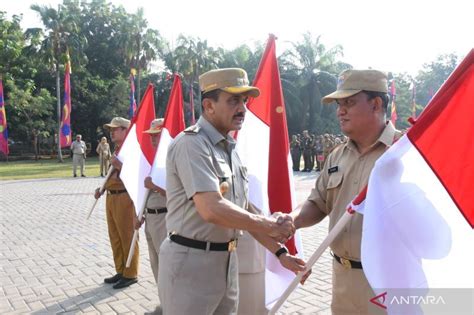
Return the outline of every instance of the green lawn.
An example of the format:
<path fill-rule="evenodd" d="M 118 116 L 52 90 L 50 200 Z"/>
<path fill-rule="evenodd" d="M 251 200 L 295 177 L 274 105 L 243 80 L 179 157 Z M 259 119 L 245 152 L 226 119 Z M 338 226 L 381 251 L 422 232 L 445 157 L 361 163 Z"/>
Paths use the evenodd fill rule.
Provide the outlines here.
<path fill-rule="evenodd" d="M 14 161 L 6 162 L 4 161 L 0 162 L 0 180 L 26 179 L 43 178 L 72 177 L 72 158 L 66 158 L 63 163 L 58 163 L 57 159 L 48 159 L 36 161 Z M 86 162 L 85 175 L 93 177 L 100 175 L 100 173 L 98 157 L 87 157 Z M 78 168 L 78 174 L 80 177 L 80 172 Z"/>

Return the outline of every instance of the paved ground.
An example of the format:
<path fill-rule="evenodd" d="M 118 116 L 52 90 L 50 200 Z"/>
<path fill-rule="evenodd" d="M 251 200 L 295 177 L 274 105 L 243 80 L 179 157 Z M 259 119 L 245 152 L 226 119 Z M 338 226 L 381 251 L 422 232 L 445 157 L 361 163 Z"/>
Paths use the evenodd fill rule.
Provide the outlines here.
<path fill-rule="evenodd" d="M 82 178 L 5 181 L 0 181 L 0 314 L 141 314 L 154 309 L 159 302 L 156 287 L 149 264 L 146 241 L 142 230 L 140 237 L 140 271 L 139 282 L 126 289 L 116 290 L 103 283 L 103 278 L 114 273 L 112 256 L 108 239 L 104 209 L 105 205 L 102 197 L 90 219 L 86 221 L 86 216 L 94 200 L 92 195 L 93 189 L 101 184 L 101 178 Z M 328 314 L 331 297 L 331 259 L 327 251 L 313 269 L 313 273 L 305 285 L 297 289 L 281 309 L 282 314 Z M 322 241 L 327 232 L 327 219 L 322 224 L 302 231 L 305 253 L 307 258 Z M 314 183 L 316 173 L 299 173 L 295 174 L 298 202 L 306 197 Z"/>

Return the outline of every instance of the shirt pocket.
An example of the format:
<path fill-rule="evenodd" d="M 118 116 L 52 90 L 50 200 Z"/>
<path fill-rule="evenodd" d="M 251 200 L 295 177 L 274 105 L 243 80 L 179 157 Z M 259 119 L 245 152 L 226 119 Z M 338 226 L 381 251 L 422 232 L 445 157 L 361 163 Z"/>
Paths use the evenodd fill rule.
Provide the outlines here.
<path fill-rule="evenodd" d="M 327 187 L 326 192 L 326 202 L 327 212 L 331 212 L 334 206 L 335 201 L 338 196 L 343 180 L 343 174 L 342 172 L 338 172 L 330 175 L 328 179 Z"/>
<path fill-rule="evenodd" d="M 226 199 L 231 200 L 231 193 L 233 184 L 232 177 L 232 172 L 229 165 L 227 163 L 225 159 L 217 158 L 216 157 L 217 167 L 217 175 L 219 183 L 219 186 L 220 192 Z"/>

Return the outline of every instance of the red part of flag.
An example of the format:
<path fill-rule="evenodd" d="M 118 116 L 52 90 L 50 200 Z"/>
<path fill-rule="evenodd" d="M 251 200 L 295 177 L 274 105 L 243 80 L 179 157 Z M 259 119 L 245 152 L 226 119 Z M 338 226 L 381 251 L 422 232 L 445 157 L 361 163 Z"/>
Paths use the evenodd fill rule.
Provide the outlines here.
<path fill-rule="evenodd" d="M 138 142 L 143 153 L 150 165 L 153 163 L 154 158 L 156 151 L 152 145 L 151 138 L 148 134 L 143 132 L 150 128 L 151 123 L 155 118 L 154 90 L 153 84 L 149 84 L 147 88 L 136 113 L 131 122 L 132 127 L 135 123 L 136 129 L 136 133 Z"/>
<path fill-rule="evenodd" d="M 429 104 L 419 117 L 415 125 L 409 130 L 407 135 L 444 186 L 456 205 L 470 225 L 474 228 L 474 195 L 472 191 L 474 180 L 474 140 L 470 135 L 474 135 L 474 125 L 471 120 L 474 115 L 474 48 L 456 69 L 432 99 Z"/>
<path fill-rule="evenodd" d="M 290 213 L 292 209 L 292 201 L 290 180 L 288 171 L 289 143 L 285 107 L 278 64 L 276 56 L 275 45 L 275 35 L 270 35 L 269 39 L 254 80 L 253 85 L 260 89 L 260 97 L 253 99 L 252 97 L 247 104 L 248 109 L 269 126 L 270 133 L 268 181 L 268 190 L 269 208 L 272 213 L 277 212 Z M 296 249 L 293 237 L 285 244 L 291 254 L 296 254 Z"/>
<path fill-rule="evenodd" d="M 175 73 L 171 92 L 166 111 L 164 118 L 163 128 L 166 128 L 172 138 L 175 138 L 185 127 L 183 108 L 184 108 L 183 104 L 182 85 L 181 79 L 179 75 Z"/>

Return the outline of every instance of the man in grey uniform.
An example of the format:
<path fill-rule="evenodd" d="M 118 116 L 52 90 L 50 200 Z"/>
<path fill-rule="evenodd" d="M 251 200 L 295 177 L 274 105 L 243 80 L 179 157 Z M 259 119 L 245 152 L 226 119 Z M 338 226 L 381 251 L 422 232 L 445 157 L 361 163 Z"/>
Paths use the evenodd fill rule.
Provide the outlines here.
<path fill-rule="evenodd" d="M 161 188 L 154 184 L 150 176 L 145 178 L 144 186 L 150 190 L 150 193 L 146 203 L 146 208 L 144 212 L 145 232 L 147 242 L 151 268 L 157 284 L 158 286 L 159 254 L 161 244 L 166 237 L 166 223 L 165 218 L 167 210 L 166 205 L 166 192 Z M 152 144 L 155 150 L 158 148 L 164 119 L 162 117 L 152 120 L 150 128 L 143 132 L 149 134 L 151 137 Z M 158 306 L 153 312 L 148 312 L 144 314 L 160 314 L 161 312 Z"/>
<path fill-rule="evenodd" d="M 73 176 L 77 178 L 77 168 L 79 165 L 80 169 L 81 177 L 85 177 L 84 171 L 85 167 L 86 152 L 87 148 L 85 143 L 86 142 L 82 141 L 82 136 L 79 134 L 76 135 L 76 140 L 72 142 L 71 147 L 71 151 L 73 155 Z"/>
<path fill-rule="evenodd" d="M 196 125 L 190 127 L 176 137 L 168 148 L 167 165 L 167 204 L 168 212 L 166 218 L 169 236 L 162 244 L 160 253 L 159 292 L 164 314 L 226 314 L 237 314 L 238 284 L 237 263 L 235 250 L 240 230 L 246 230 L 271 251 L 278 254 L 283 266 L 296 272 L 305 270 L 304 261 L 290 255 L 273 238 L 283 242 L 294 233 L 292 221 L 289 216 L 277 219 L 272 217 L 268 218 L 255 214 L 255 210 L 248 202 L 248 180 L 246 168 L 242 164 L 235 150 L 235 140 L 227 134 L 232 130 L 238 130 L 242 127 L 246 110 L 245 104 L 247 97 L 258 97 L 259 89 L 248 85 L 247 73 L 241 69 L 228 69 L 212 70 L 200 76 L 199 81 L 202 94 L 202 105 L 203 113 Z"/>

